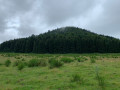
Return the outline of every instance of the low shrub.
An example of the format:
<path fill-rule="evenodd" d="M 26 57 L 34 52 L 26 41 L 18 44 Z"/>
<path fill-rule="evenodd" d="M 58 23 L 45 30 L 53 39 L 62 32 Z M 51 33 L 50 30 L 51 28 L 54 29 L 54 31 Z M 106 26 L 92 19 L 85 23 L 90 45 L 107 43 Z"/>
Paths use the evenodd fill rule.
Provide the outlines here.
<path fill-rule="evenodd" d="M 21 57 L 14 57 L 17 59 L 21 59 Z"/>
<path fill-rule="evenodd" d="M 25 64 L 23 63 L 19 63 L 18 67 L 18 71 L 19 69 L 21 71 L 25 66 Z"/>
<path fill-rule="evenodd" d="M 89 59 L 85 58 L 86 57 L 80 57 L 78 58 L 77 59 L 78 62 L 83 62 Z"/>
<path fill-rule="evenodd" d="M 0 67 L 2 65 L 4 65 L 0 63 Z"/>
<path fill-rule="evenodd" d="M 95 63 L 96 61 L 94 58 L 90 58 L 91 63 Z"/>
<path fill-rule="evenodd" d="M 72 75 L 71 83 L 72 82 L 76 82 L 82 84 L 84 83 L 84 80 L 79 74 L 76 74 Z"/>
<path fill-rule="evenodd" d="M 28 62 L 23 62 L 25 66 L 28 66 Z"/>
<path fill-rule="evenodd" d="M 50 68 L 54 68 L 57 67 L 57 68 L 62 66 L 64 64 L 60 61 L 55 59 L 51 59 L 49 60 Z"/>
<path fill-rule="evenodd" d="M 61 61 L 65 63 L 70 63 L 74 61 L 70 58 L 65 57 L 61 58 L 60 62 Z"/>
<path fill-rule="evenodd" d="M 22 57 L 22 61 L 25 61 L 24 57 L 23 59 Z"/>
<path fill-rule="evenodd" d="M 29 64 L 27 62 L 20 60 L 16 60 L 13 64 L 14 68 L 15 66 L 19 66 L 20 63 L 21 65 L 21 63 L 25 65 L 23 66 L 27 66 Z"/>
<path fill-rule="evenodd" d="M 9 67 L 11 63 L 11 61 L 10 60 L 6 60 L 5 62 L 5 66 Z"/>
<path fill-rule="evenodd" d="M 46 66 L 47 64 L 46 60 L 38 59 L 31 59 L 28 63 L 28 67 L 33 67 L 42 66 Z"/>
<path fill-rule="evenodd" d="M 22 62 L 20 60 L 16 60 L 13 64 L 13 66 L 17 66 Z"/>
<path fill-rule="evenodd" d="M 84 62 L 86 60 L 81 59 L 83 58 L 78 58 L 77 61 L 80 62 Z"/>

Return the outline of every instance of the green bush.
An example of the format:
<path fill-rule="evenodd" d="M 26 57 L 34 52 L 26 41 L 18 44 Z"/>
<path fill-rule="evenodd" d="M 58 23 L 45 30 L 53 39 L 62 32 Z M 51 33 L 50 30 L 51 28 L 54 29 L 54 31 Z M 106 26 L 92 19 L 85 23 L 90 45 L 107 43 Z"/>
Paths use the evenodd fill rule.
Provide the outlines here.
<path fill-rule="evenodd" d="M 57 67 L 57 68 L 62 66 L 64 64 L 60 61 L 55 59 L 51 59 L 49 60 L 50 68 L 54 68 Z"/>
<path fill-rule="evenodd" d="M 5 62 L 5 66 L 9 67 L 11 63 L 11 61 L 10 60 L 6 60 Z"/>
<path fill-rule="evenodd" d="M 25 61 L 24 57 L 23 59 L 22 57 L 22 61 Z"/>
<path fill-rule="evenodd" d="M 78 62 L 83 62 L 89 59 L 85 58 L 86 57 L 80 57 L 78 58 L 77 59 Z"/>
<path fill-rule="evenodd" d="M 13 64 L 13 66 L 18 66 L 20 62 L 21 64 L 21 61 L 20 60 L 16 60 Z"/>
<path fill-rule="evenodd" d="M 74 60 L 77 60 L 77 58 L 78 57 L 74 56 Z"/>
<path fill-rule="evenodd" d="M 28 66 L 28 62 L 23 62 L 25 66 Z"/>
<path fill-rule="evenodd" d="M 19 63 L 18 67 L 18 71 L 19 69 L 20 71 L 25 67 L 24 63 Z"/>
<path fill-rule="evenodd" d="M 64 57 L 60 59 L 62 60 L 61 61 L 65 63 L 70 63 L 74 61 L 70 58 Z"/>
<path fill-rule="evenodd" d="M 21 59 L 21 57 L 14 57 L 17 59 Z"/>
<path fill-rule="evenodd" d="M 81 58 L 78 58 L 77 61 L 80 62 L 84 62 L 85 60 Z"/>
<path fill-rule="evenodd" d="M 0 67 L 2 65 L 4 65 L 0 63 Z"/>
<path fill-rule="evenodd" d="M 21 65 L 21 63 L 25 65 L 23 66 L 27 66 L 28 64 L 28 63 L 21 60 L 16 60 L 13 64 L 13 66 L 19 66 L 20 63 Z"/>
<path fill-rule="evenodd" d="M 84 83 L 84 79 L 78 74 L 74 74 L 73 76 L 72 74 L 72 79 L 71 80 L 72 82 L 76 82 L 82 84 Z"/>
<path fill-rule="evenodd" d="M 90 58 L 91 63 L 95 63 L 96 61 L 94 58 Z"/>
<path fill-rule="evenodd" d="M 28 66 L 31 67 L 44 66 L 48 65 L 47 64 L 46 60 L 36 59 L 32 59 L 28 62 Z"/>

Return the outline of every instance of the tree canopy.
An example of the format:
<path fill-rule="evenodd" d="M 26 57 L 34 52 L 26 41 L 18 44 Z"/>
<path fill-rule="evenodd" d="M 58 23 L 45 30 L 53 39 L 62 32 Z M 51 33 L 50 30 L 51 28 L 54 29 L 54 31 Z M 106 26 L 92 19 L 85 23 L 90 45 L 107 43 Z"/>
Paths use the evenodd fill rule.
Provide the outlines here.
<path fill-rule="evenodd" d="M 109 36 L 99 35 L 95 33 L 88 31 L 87 30 L 75 27 L 63 27 L 65 28 L 60 28 L 50 31 L 47 32 L 39 35 L 31 35 L 31 36 L 26 38 L 22 38 L 6 41 L 1 44 L 0 45 L 0 52 L 12 52 L 29 53 L 119 53 L 120 51 L 120 40 Z"/>

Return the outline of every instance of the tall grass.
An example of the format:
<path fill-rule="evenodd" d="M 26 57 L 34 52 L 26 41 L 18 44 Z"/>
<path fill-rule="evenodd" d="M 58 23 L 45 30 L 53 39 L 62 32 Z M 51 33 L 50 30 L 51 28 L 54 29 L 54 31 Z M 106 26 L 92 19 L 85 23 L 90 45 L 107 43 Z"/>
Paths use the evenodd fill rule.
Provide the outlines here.
<path fill-rule="evenodd" d="M 92 63 L 96 63 L 96 58 L 92 56 L 91 58 L 90 56 L 90 62 Z"/>
<path fill-rule="evenodd" d="M 60 59 L 62 60 L 61 61 L 65 63 L 70 63 L 74 61 L 70 58 L 64 57 Z"/>
<path fill-rule="evenodd" d="M 28 67 L 35 67 L 42 66 L 46 66 L 47 64 L 46 60 L 38 59 L 31 59 L 28 63 Z"/>
<path fill-rule="evenodd" d="M 98 82 L 99 87 L 100 86 L 102 90 L 105 90 L 105 78 L 104 77 L 100 75 L 98 67 L 96 67 L 96 79 Z"/>
<path fill-rule="evenodd" d="M 83 76 L 82 78 L 79 74 L 73 74 L 72 77 L 71 82 L 75 82 L 81 84 L 85 83 L 84 82 Z"/>
<path fill-rule="evenodd" d="M 22 62 L 20 60 L 16 60 L 13 64 L 13 66 L 17 66 Z"/>
<path fill-rule="evenodd" d="M 78 57 L 77 60 L 79 62 L 83 62 L 89 59 L 86 58 L 84 57 Z"/>
<path fill-rule="evenodd" d="M 53 68 L 57 67 L 58 68 L 62 66 L 64 64 L 60 61 L 55 59 L 56 58 L 52 58 L 49 60 L 49 64 L 50 66 L 48 67 Z"/>

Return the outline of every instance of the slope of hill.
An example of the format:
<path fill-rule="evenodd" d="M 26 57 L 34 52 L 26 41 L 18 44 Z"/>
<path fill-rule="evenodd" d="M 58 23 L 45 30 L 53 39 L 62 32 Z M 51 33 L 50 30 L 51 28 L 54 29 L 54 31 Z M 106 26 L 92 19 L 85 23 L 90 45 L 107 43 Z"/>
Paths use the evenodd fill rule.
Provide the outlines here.
<path fill-rule="evenodd" d="M 62 28 L 59 28 L 52 31 L 47 31 L 49 32 L 38 35 L 33 35 L 27 38 L 24 38 L 16 39 L 4 42 L 0 45 L 0 52 L 14 52 L 31 53 L 116 53 L 120 52 L 120 40 L 112 37 L 101 35 L 99 35 L 95 33 L 88 31 L 84 29 L 73 27 L 66 27 Z"/>

